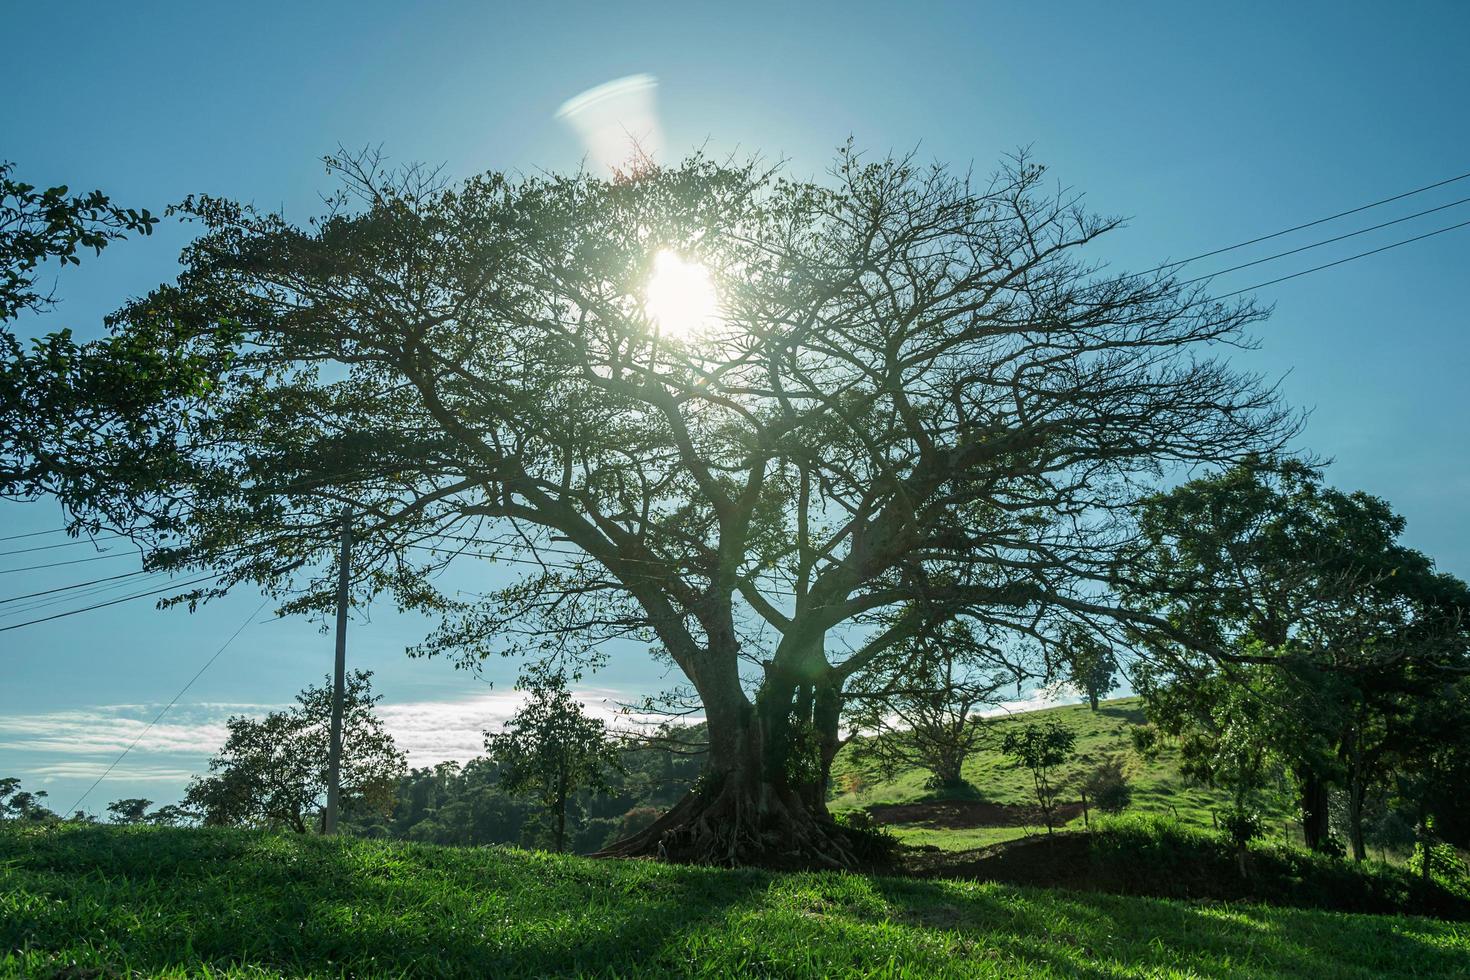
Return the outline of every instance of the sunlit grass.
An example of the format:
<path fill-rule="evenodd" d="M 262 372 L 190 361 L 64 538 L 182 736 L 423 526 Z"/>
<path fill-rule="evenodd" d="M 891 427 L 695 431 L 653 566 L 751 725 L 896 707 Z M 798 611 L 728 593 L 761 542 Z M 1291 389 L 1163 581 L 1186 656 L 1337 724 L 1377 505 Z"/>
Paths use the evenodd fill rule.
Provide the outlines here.
<path fill-rule="evenodd" d="M 1470 926 L 1433 920 L 1064 893 L 961 881 L 923 881 L 836 874 L 777 874 L 584 859 L 495 848 L 455 849 L 363 840 L 281 837 L 245 832 L 74 827 L 25 830 L 0 828 L 0 976 L 551 976 L 619 976 L 1142 977 L 1462 977 L 1470 955 Z"/>
<path fill-rule="evenodd" d="M 1132 750 L 1129 729 L 1144 722 L 1139 698 L 1128 698 L 1104 702 L 1096 714 L 1086 705 L 1062 706 L 999 720 L 991 744 L 972 754 L 961 771 L 979 799 L 995 803 L 1032 806 L 1035 802 L 1029 775 L 999 754 L 998 745 L 1006 726 L 1033 720 L 1039 715 L 1057 719 L 1077 733 L 1077 757 L 1063 771 L 1068 774 L 1087 770 L 1111 754 L 1126 757 L 1133 795 L 1130 813 L 1168 816 L 1189 827 L 1214 828 L 1213 812 L 1224 812 L 1228 801 L 1222 792 L 1190 783 L 1179 774 L 1177 750 L 1166 746 L 1153 760 L 1140 759 Z M 850 745 L 840 753 L 833 766 L 834 795 L 828 805 L 835 811 L 863 808 L 876 804 L 907 803 L 936 798 L 935 792 L 924 785 L 928 773 L 913 768 L 888 781 L 863 772 L 855 765 Z M 1291 826 L 1293 816 L 1280 800 L 1269 800 L 1266 812 L 1266 835 L 1300 841 L 1300 826 Z M 906 840 L 960 850 L 955 842 L 919 832 L 922 828 L 893 827 Z M 1028 829 L 1017 824 L 1015 828 L 981 828 L 970 838 L 995 843 L 989 836 L 1010 829 L 1019 837 Z M 854 772 L 862 775 L 866 784 L 861 793 L 842 792 Z M 1063 800 L 1076 801 L 1076 795 L 1064 792 Z M 1030 826 L 1031 832 L 1044 832 L 1044 827 Z M 941 833 L 970 834 L 958 829 Z"/>

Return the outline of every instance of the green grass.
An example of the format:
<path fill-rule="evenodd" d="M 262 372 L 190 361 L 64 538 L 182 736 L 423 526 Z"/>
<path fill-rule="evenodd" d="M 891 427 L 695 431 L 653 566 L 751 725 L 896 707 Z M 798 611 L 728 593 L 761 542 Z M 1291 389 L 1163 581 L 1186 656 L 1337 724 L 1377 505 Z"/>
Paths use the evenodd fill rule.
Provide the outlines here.
<path fill-rule="evenodd" d="M 925 846 L 934 846 L 943 850 L 960 851 L 982 848 L 1023 837 L 1040 828 L 1006 827 L 988 827 L 948 829 L 909 824 L 895 824 L 885 828 L 906 845 L 918 847 Z"/>
<path fill-rule="evenodd" d="M 39 828 L 0 824 L 0 976 L 48 977 L 315 976 L 858 976 L 1305 977 L 1464 976 L 1470 968 L 1470 927 L 1463 923 L 1061 892 L 958 881 L 901 880 L 837 874 L 780 874 L 605 861 L 497 849 L 467 849 L 218 830 L 118 829 L 70 825 Z"/>
<path fill-rule="evenodd" d="M 1212 811 L 1224 811 L 1227 801 L 1223 793 L 1190 783 L 1180 774 L 1178 750 L 1166 745 L 1153 760 L 1139 759 L 1132 750 L 1129 729 L 1145 722 L 1140 698 L 1127 698 L 1104 702 L 1095 714 L 1086 704 L 1055 707 L 996 720 L 993 738 L 967 760 L 961 772 L 979 799 L 1002 804 L 1035 805 L 1030 773 L 1016 767 L 999 753 L 998 746 L 1006 727 L 1044 719 L 1055 719 L 1077 733 L 1076 758 L 1062 770 L 1065 775 L 1088 770 L 1110 755 L 1124 756 L 1133 791 L 1132 813 L 1165 815 L 1188 827 L 1213 828 Z M 828 805 L 835 811 L 858 809 L 875 804 L 916 802 L 936 798 L 936 793 L 923 785 L 929 774 L 914 768 L 889 781 L 858 768 L 849 745 L 839 754 L 833 765 L 834 794 Z M 947 831 L 913 827 L 893 828 L 907 843 L 931 843 L 951 850 L 984 845 L 1013 837 L 1024 836 L 1026 827 Z M 1268 836 L 1284 837 L 1293 814 L 1279 801 L 1266 811 Z M 841 791 L 850 773 L 860 773 L 868 783 L 861 795 Z M 1076 800 L 1075 793 L 1063 793 L 1063 800 Z M 1081 827 L 1080 818 L 1068 826 Z"/>

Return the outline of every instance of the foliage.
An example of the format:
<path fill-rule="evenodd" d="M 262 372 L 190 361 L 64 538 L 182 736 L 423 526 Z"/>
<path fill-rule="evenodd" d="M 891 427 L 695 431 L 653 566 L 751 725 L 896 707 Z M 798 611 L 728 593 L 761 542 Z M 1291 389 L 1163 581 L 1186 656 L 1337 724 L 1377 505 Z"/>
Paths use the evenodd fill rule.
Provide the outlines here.
<path fill-rule="evenodd" d="M 1470 726 L 1470 705 L 1449 692 L 1470 666 L 1470 589 L 1452 576 L 1437 572 L 1428 557 L 1397 542 L 1405 523 L 1382 499 L 1323 486 L 1320 472 L 1300 463 L 1257 460 L 1218 474 L 1197 479 L 1145 500 L 1137 510 L 1142 543 L 1122 581 L 1127 599 L 1162 622 L 1136 628 L 1151 665 L 1135 682 L 1177 734 L 1191 728 L 1199 739 L 1235 738 L 1243 769 L 1270 757 L 1290 774 L 1297 786 L 1308 843 L 1315 848 L 1330 848 L 1330 794 L 1335 786 L 1347 795 L 1349 832 L 1356 860 L 1365 857 L 1363 809 L 1370 795 L 1394 783 L 1397 774 L 1429 763 L 1415 720 L 1427 703 L 1445 703 Z M 1219 707 L 1224 687 L 1247 689 L 1260 705 L 1232 696 L 1230 713 Z"/>
<path fill-rule="evenodd" d="M 45 791 L 26 791 L 21 788 L 21 780 L 15 777 L 0 778 L 0 819 L 39 822 L 53 821 L 58 819 L 57 815 L 44 805 L 43 801 L 49 794 Z"/>
<path fill-rule="evenodd" d="M 502 764 L 481 756 L 462 765 L 452 762 L 410 771 L 399 779 L 390 815 L 358 814 L 342 823 L 343 831 L 359 836 L 392 838 L 427 843 L 481 846 L 501 843 L 553 849 L 555 831 L 523 796 L 509 794 L 501 785 Z M 703 757 L 704 727 L 664 724 L 620 743 L 618 765 L 604 770 L 605 790 L 582 789 L 572 794 L 567 809 L 567 838 L 578 852 L 590 852 L 645 828 L 685 793 L 697 776 Z"/>
<path fill-rule="evenodd" d="M 1092 710 L 1097 711 L 1100 700 L 1116 688 L 1119 666 L 1116 654 L 1111 645 L 1085 626 L 1073 623 L 1063 627 L 1060 648 L 1067 680 L 1085 694 Z"/>
<path fill-rule="evenodd" d="M 486 733 L 486 745 L 490 758 L 501 765 L 500 783 L 508 792 L 533 794 L 556 822 L 555 851 L 564 851 L 567 802 L 578 789 L 608 790 L 606 771 L 619 765 L 619 755 L 602 719 L 587 716 L 568 690 L 564 674 L 537 677 L 531 684 L 528 699 L 504 725 L 502 733 Z"/>
<path fill-rule="evenodd" d="M 154 801 L 143 798 L 127 798 L 111 802 L 107 807 L 110 823 L 125 825 L 179 826 L 190 824 L 198 820 L 200 815 L 185 806 L 174 804 L 163 805 L 149 812 L 149 808 Z"/>
<path fill-rule="evenodd" d="M 1414 850 L 1407 865 L 1410 874 L 1431 880 L 1441 888 L 1465 901 L 1470 903 L 1470 867 L 1463 856 L 1447 843 L 1437 842 L 1426 845 L 1422 844 Z M 1429 871 L 1425 871 L 1426 852 L 1429 856 Z"/>
<path fill-rule="evenodd" d="M 1051 719 L 1070 728 L 1078 737 L 1075 760 L 1066 772 L 1082 773 L 1114 756 L 1126 760 L 1132 798 L 1129 815 L 1163 816 L 1184 826 L 1213 833 L 1218 827 L 1218 815 L 1230 807 L 1230 793 L 1183 774 L 1179 742 L 1147 722 L 1140 697 L 1105 701 L 1095 713 L 1086 705 L 1061 705 L 994 719 L 994 742 L 979 749 L 965 762 L 964 777 L 976 789 L 970 798 L 998 805 L 1016 814 L 1008 821 L 993 813 L 972 827 L 932 827 L 928 821 L 889 824 L 894 833 L 911 845 L 933 845 L 948 851 L 982 848 L 1029 835 L 1040 822 L 1025 816 L 1036 809 L 1033 779 L 998 750 L 1006 730 Z M 930 802 L 936 794 L 924 787 L 927 772 L 913 768 L 868 784 L 863 800 L 838 792 L 830 802 L 834 812 L 853 808 Z M 1291 840 L 1300 840 L 1284 795 L 1271 790 L 1261 796 L 1260 805 L 1273 840 L 1290 831 Z M 1133 751 L 1131 733 L 1143 727 L 1159 735 L 1154 752 L 1145 758 Z M 855 769 L 850 745 L 841 752 L 833 769 L 839 781 Z M 1410 815 L 1404 841 L 1388 845 L 1392 857 L 1407 856 L 1414 840 Z"/>
<path fill-rule="evenodd" d="M 1026 674 L 1013 655 L 979 634 L 973 625 L 957 620 L 940 628 L 934 636 L 917 637 L 895 645 L 891 650 L 873 661 L 851 681 L 845 700 L 852 733 L 868 735 L 856 743 L 855 754 L 860 763 L 869 763 L 886 775 L 915 765 L 929 771 L 931 788 L 954 789 L 965 785 L 960 772 L 965 759 L 989 737 L 986 721 L 976 708 L 998 704 L 1003 687 L 1020 683 Z"/>
<path fill-rule="evenodd" d="M 184 804 L 199 811 L 205 825 L 281 828 L 303 833 L 318 819 L 325 804 L 333 688 L 329 678 L 322 686 L 303 689 L 290 709 L 268 713 L 263 720 L 233 716 L 227 723 L 229 734 L 219 753 L 209 762 L 210 775 L 193 779 L 186 793 Z M 404 759 L 373 709 L 381 698 L 371 693 L 371 671 L 355 670 L 347 675 L 343 700 L 339 806 L 344 814 L 386 812 L 392 808 L 395 784 L 404 770 Z"/>
<path fill-rule="evenodd" d="M 112 823 L 126 825 L 143 823 L 147 809 L 152 805 L 153 801 L 145 798 L 128 798 L 115 801 L 106 807 Z"/>
<path fill-rule="evenodd" d="M 77 252 L 90 248 L 97 255 L 111 242 L 124 237 L 128 232 L 150 235 L 158 220 L 147 211 L 116 206 L 101 190 L 73 196 L 65 184 L 42 189 L 14 178 L 14 164 L 0 160 L 0 324 L 13 319 L 23 310 L 42 310 L 52 304 L 50 296 L 37 290 L 38 268 L 45 260 L 56 259 L 63 266 L 81 264 Z"/>
<path fill-rule="evenodd" d="M 1120 813 L 1128 807 L 1132 800 L 1132 788 L 1125 772 L 1121 758 L 1113 756 L 1104 760 L 1084 776 L 1079 783 L 1080 790 L 1086 794 L 1087 801 L 1090 806 L 1106 814 Z"/>
<path fill-rule="evenodd" d="M 1016 765 L 1027 769 L 1032 777 L 1035 795 L 1044 817 L 1049 835 L 1053 829 L 1053 818 L 1061 786 L 1056 777 L 1056 770 L 1071 759 L 1075 751 L 1076 735 L 1070 728 L 1053 720 L 1038 723 L 1034 722 L 1006 731 L 1001 744 L 1001 752 L 1015 760 Z"/>
<path fill-rule="evenodd" d="M 845 831 L 850 846 L 866 868 L 881 866 L 891 861 L 901 845 L 899 838 L 863 810 L 855 810 L 838 814 L 835 818 L 836 824 Z"/>
<path fill-rule="evenodd" d="M 902 158 L 869 162 L 846 150 L 825 185 L 793 180 L 758 165 L 691 160 L 624 179 L 488 174 L 450 186 L 420 168 L 389 174 L 372 155 L 331 161 L 346 183 L 323 216 L 303 228 L 216 197 L 186 199 L 177 211 L 203 224 L 178 280 L 117 312 L 113 333 L 56 374 L 27 377 L 42 440 L 30 455 L 57 464 L 40 475 L 78 519 L 125 528 L 149 550 L 151 567 L 220 571 L 211 593 L 252 581 L 285 598 L 288 613 L 329 608 L 337 509 L 350 500 L 360 514 L 352 580 L 359 600 L 384 592 L 443 623 L 420 649 L 470 660 L 516 647 L 574 657 L 605 655 L 630 638 L 672 662 L 706 709 L 712 766 L 729 775 L 725 792 L 680 811 L 707 849 L 758 861 L 767 841 L 783 840 L 817 862 L 848 860 L 815 817 L 838 740 L 842 695 L 852 677 L 896 644 L 964 616 L 986 627 L 1034 633 L 1056 608 L 1107 618 L 1098 596 L 1126 530 L 1110 517 L 1164 466 L 1229 461 L 1276 447 L 1296 429 L 1270 388 L 1202 353 L 1218 343 L 1249 343 L 1244 331 L 1262 314 L 1247 302 L 1217 303 L 1163 273 L 1107 275 L 1077 256 L 1119 222 L 1092 216 L 1023 157 L 978 182 Z M 644 301 L 649 273 L 664 250 L 705 264 L 721 296 L 720 318 L 698 334 L 666 337 L 653 329 Z M 442 590 L 436 572 L 453 560 L 478 560 L 506 549 L 532 552 L 526 579 L 475 602 Z M 726 817 L 703 821 L 697 804 L 731 814 L 753 805 L 786 831 L 738 841 Z M 123 415 L 77 380 L 96 374 L 152 400 Z M 759 672 L 742 657 L 754 648 L 769 652 Z M 800 747 L 818 764 L 789 767 Z"/>
<path fill-rule="evenodd" d="M 671 865 L 646 861 L 612 862 L 494 848 L 452 849 L 387 842 L 206 829 L 191 831 L 81 827 L 19 834 L 8 824 L 0 834 L 0 975 L 36 977 L 65 974 L 227 977 L 437 975 L 494 977 L 599 976 L 809 976 L 1058 977 L 1248 976 L 1262 980 L 1370 980 L 1399 976 L 1461 976 L 1470 945 L 1464 924 L 1401 916 L 1369 916 L 1243 904 L 1217 904 L 1014 887 L 973 881 L 913 880 L 826 873 L 784 874 Z"/>

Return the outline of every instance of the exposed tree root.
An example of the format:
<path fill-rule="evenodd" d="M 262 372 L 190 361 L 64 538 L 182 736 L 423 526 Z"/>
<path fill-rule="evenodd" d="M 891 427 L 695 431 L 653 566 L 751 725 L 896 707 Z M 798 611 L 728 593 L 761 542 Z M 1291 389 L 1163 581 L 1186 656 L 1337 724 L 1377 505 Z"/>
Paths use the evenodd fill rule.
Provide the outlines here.
<path fill-rule="evenodd" d="M 644 831 L 613 844 L 594 855 L 601 857 L 649 857 L 681 863 L 712 864 L 726 867 L 748 865 L 794 869 L 800 868 L 855 869 L 860 863 L 849 842 L 849 832 L 827 818 L 811 812 L 795 792 L 766 783 L 742 779 L 733 774 L 711 787 L 694 790 Z"/>

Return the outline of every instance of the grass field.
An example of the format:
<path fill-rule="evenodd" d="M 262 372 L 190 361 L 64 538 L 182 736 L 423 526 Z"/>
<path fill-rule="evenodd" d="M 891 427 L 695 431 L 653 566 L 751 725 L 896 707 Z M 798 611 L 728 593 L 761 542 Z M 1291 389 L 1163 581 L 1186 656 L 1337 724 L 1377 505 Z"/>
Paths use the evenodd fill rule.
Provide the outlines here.
<path fill-rule="evenodd" d="M 968 758 L 962 771 L 978 799 L 1009 805 L 1035 805 L 1029 773 L 1016 767 L 999 753 L 998 746 L 1007 726 L 1054 718 L 1077 733 L 1077 756 L 1063 771 L 1066 775 L 1090 769 L 1110 755 L 1123 756 L 1134 793 L 1130 813 L 1167 815 L 1186 827 L 1213 828 L 1212 811 L 1223 811 L 1226 801 L 1223 793 L 1189 783 L 1179 772 L 1177 750 L 1166 744 L 1154 759 L 1141 759 L 1132 750 L 1129 729 L 1145 722 L 1140 699 L 1130 698 L 1104 702 L 1096 713 L 1086 705 L 1060 706 L 998 719 L 990 742 Z M 868 807 L 876 804 L 907 803 L 933 799 L 940 795 L 924 786 L 928 773 L 913 768 L 888 781 L 856 765 L 850 745 L 839 754 L 833 765 L 834 794 L 829 804 L 834 812 Z M 954 829 L 908 824 L 894 825 L 891 829 L 903 842 L 914 845 L 930 844 L 954 851 L 981 847 L 1041 831 L 1039 823 Z M 1293 815 L 1281 799 L 1267 809 L 1266 836 L 1300 841 L 1300 827 L 1292 828 Z M 864 785 L 860 793 L 843 790 L 857 774 Z M 1083 820 L 1078 816 L 1068 826 L 1080 829 Z M 1065 799 L 1076 800 L 1076 793 L 1063 793 Z"/>
<path fill-rule="evenodd" d="M 119 829 L 73 825 L 33 828 L 0 824 L 0 977 L 550 976 L 1220 977 L 1464 977 L 1470 970 L 1470 924 L 1409 917 L 1365 916 L 1255 906 L 1206 905 L 964 882 L 876 878 L 837 874 L 781 874 L 594 860 L 502 849 L 467 849 L 218 830 Z"/>

